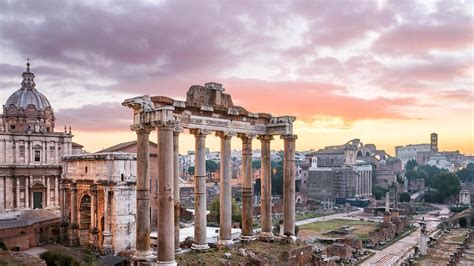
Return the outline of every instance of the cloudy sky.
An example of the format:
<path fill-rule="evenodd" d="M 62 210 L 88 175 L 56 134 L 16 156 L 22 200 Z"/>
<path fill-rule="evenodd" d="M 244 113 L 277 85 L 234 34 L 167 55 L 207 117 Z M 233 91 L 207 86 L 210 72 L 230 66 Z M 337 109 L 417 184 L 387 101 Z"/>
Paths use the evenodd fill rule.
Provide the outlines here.
<path fill-rule="evenodd" d="M 270 112 L 276 115 L 295 115 L 298 119 L 294 128 L 299 137 L 296 148 L 303 150 L 342 143 L 358 137 L 365 143 L 373 143 L 393 154 L 395 145 L 429 142 L 429 133 L 438 132 L 441 150 L 459 150 L 466 153 L 474 153 L 474 1 L 315 1 L 75 1 L 4 1 L 0 2 L 0 100 L 4 103 L 9 95 L 19 88 L 26 57 L 30 57 L 38 89 L 47 96 L 53 106 L 57 118 L 56 131 L 65 125 L 72 126 L 76 141 L 84 145 L 87 150 L 94 151 L 136 137 L 129 129 L 131 111 L 119 104 L 123 99 L 145 94 L 162 95 L 182 100 L 191 85 L 213 81 L 221 83 L 232 96 L 235 103 L 255 112 Z M 193 138 L 186 133 L 182 138 L 182 152 L 193 148 Z M 216 136 L 207 141 L 212 150 L 219 146 Z M 278 140 L 273 147 L 279 149 L 282 143 Z M 234 141 L 233 146 L 238 148 L 241 141 Z"/>

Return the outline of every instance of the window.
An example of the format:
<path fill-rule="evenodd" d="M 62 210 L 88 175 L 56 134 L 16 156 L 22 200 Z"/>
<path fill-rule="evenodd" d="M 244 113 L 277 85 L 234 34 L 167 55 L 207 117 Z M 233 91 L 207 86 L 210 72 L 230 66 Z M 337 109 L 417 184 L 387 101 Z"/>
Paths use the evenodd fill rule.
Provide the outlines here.
<path fill-rule="evenodd" d="M 10 129 L 14 130 L 15 129 L 15 125 L 13 123 L 11 126 L 10 124 Z"/>
<path fill-rule="evenodd" d="M 85 173 L 89 172 L 88 171 L 88 167 L 86 165 L 85 169 Z"/>
<path fill-rule="evenodd" d="M 19 149 L 19 155 L 20 157 L 24 157 L 25 155 L 25 147 L 24 146 L 20 146 Z"/>
<path fill-rule="evenodd" d="M 40 162 L 41 160 L 40 155 L 40 151 L 36 150 L 35 152 L 34 150 L 34 161 L 36 162 Z"/>
<path fill-rule="evenodd" d="M 122 172 L 121 177 L 121 181 L 124 181 L 124 174 Z"/>

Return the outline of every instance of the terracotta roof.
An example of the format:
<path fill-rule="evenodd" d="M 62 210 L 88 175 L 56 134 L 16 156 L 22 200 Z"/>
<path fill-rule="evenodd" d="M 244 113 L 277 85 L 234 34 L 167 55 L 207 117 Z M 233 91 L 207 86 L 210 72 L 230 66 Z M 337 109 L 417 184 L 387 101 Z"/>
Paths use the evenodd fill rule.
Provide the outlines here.
<path fill-rule="evenodd" d="M 135 146 L 137 145 L 137 141 L 135 139 L 134 141 L 130 141 L 121 143 L 115 145 L 104 149 L 97 152 L 97 153 L 112 152 L 122 151 L 124 149 L 128 147 Z M 150 142 L 150 146 L 155 147 L 157 147 L 157 144 L 151 141 Z"/>
<path fill-rule="evenodd" d="M 72 142 L 72 148 L 83 148 L 84 146 L 75 142 Z"/>

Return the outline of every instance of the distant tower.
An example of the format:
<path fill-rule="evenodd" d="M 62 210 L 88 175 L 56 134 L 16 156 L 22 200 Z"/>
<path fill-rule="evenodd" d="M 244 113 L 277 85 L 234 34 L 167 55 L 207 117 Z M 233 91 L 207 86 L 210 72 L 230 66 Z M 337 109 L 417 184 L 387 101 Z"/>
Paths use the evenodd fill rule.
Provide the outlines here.
<path fill-rule="evenodd" d="M 438 152 L 438 134 L 434 133 L 432 133 L 431 136 L 431 152 L 434 153 Z"/>

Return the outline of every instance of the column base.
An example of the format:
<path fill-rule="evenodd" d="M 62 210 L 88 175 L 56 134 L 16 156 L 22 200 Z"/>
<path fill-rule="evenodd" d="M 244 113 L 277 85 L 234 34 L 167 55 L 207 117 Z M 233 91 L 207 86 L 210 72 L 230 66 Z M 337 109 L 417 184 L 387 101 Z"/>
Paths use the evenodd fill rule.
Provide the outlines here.
<path fill-rule="evenodd" d="M 274 234 L 271 232 L 262 232 L 258 234 L 258 239 L 261 240 L 267 241 L 275 239 L 274 238 Z"/>
<path fill-rule="evenodd" d="M 172 260 L 174 261 L 165 261 L 167 262 L 160 261 L 156 261 L 156 265 L 162 265 L 171 266 L 175 266 L 177 265 L 176 261 Z"/>
<path fill-rule="evenodd" d="M 218 242 L 218 246 L 220 246 L 223 247 L 221 246 L 227 247 L 232 246 L 234 243 L 232 239 L 228 240 L 219 240 Z"/>
<path fill-rule="evenodd" d="M 285 238 L 286 240 L 291 242 L 292 243 L 296 243 L 297 237 L 295 235 L 291 235 L 289 236 L 285 236 Z"/>
<path fill-rule="evenodd" d="M 241 241 L 245 242 L 254 241 L 256 239 L 254 235 L 248 236 L 241 235 L 240 238 Z"/>
<path fill-rule="evenodd" d="M 205 244 L 197 244 L 193 243 L 191 249 L 194 250 L 201 251 L 206 250 L 210 248 L 208 244 L 207 243 Z"/>
<path fill-rule="evenodd" d="M 135 261 L 153 261 L 154 257 L 151 250 L 141 251 L 139 251 L 137 250 L 132 258 Z"/>

